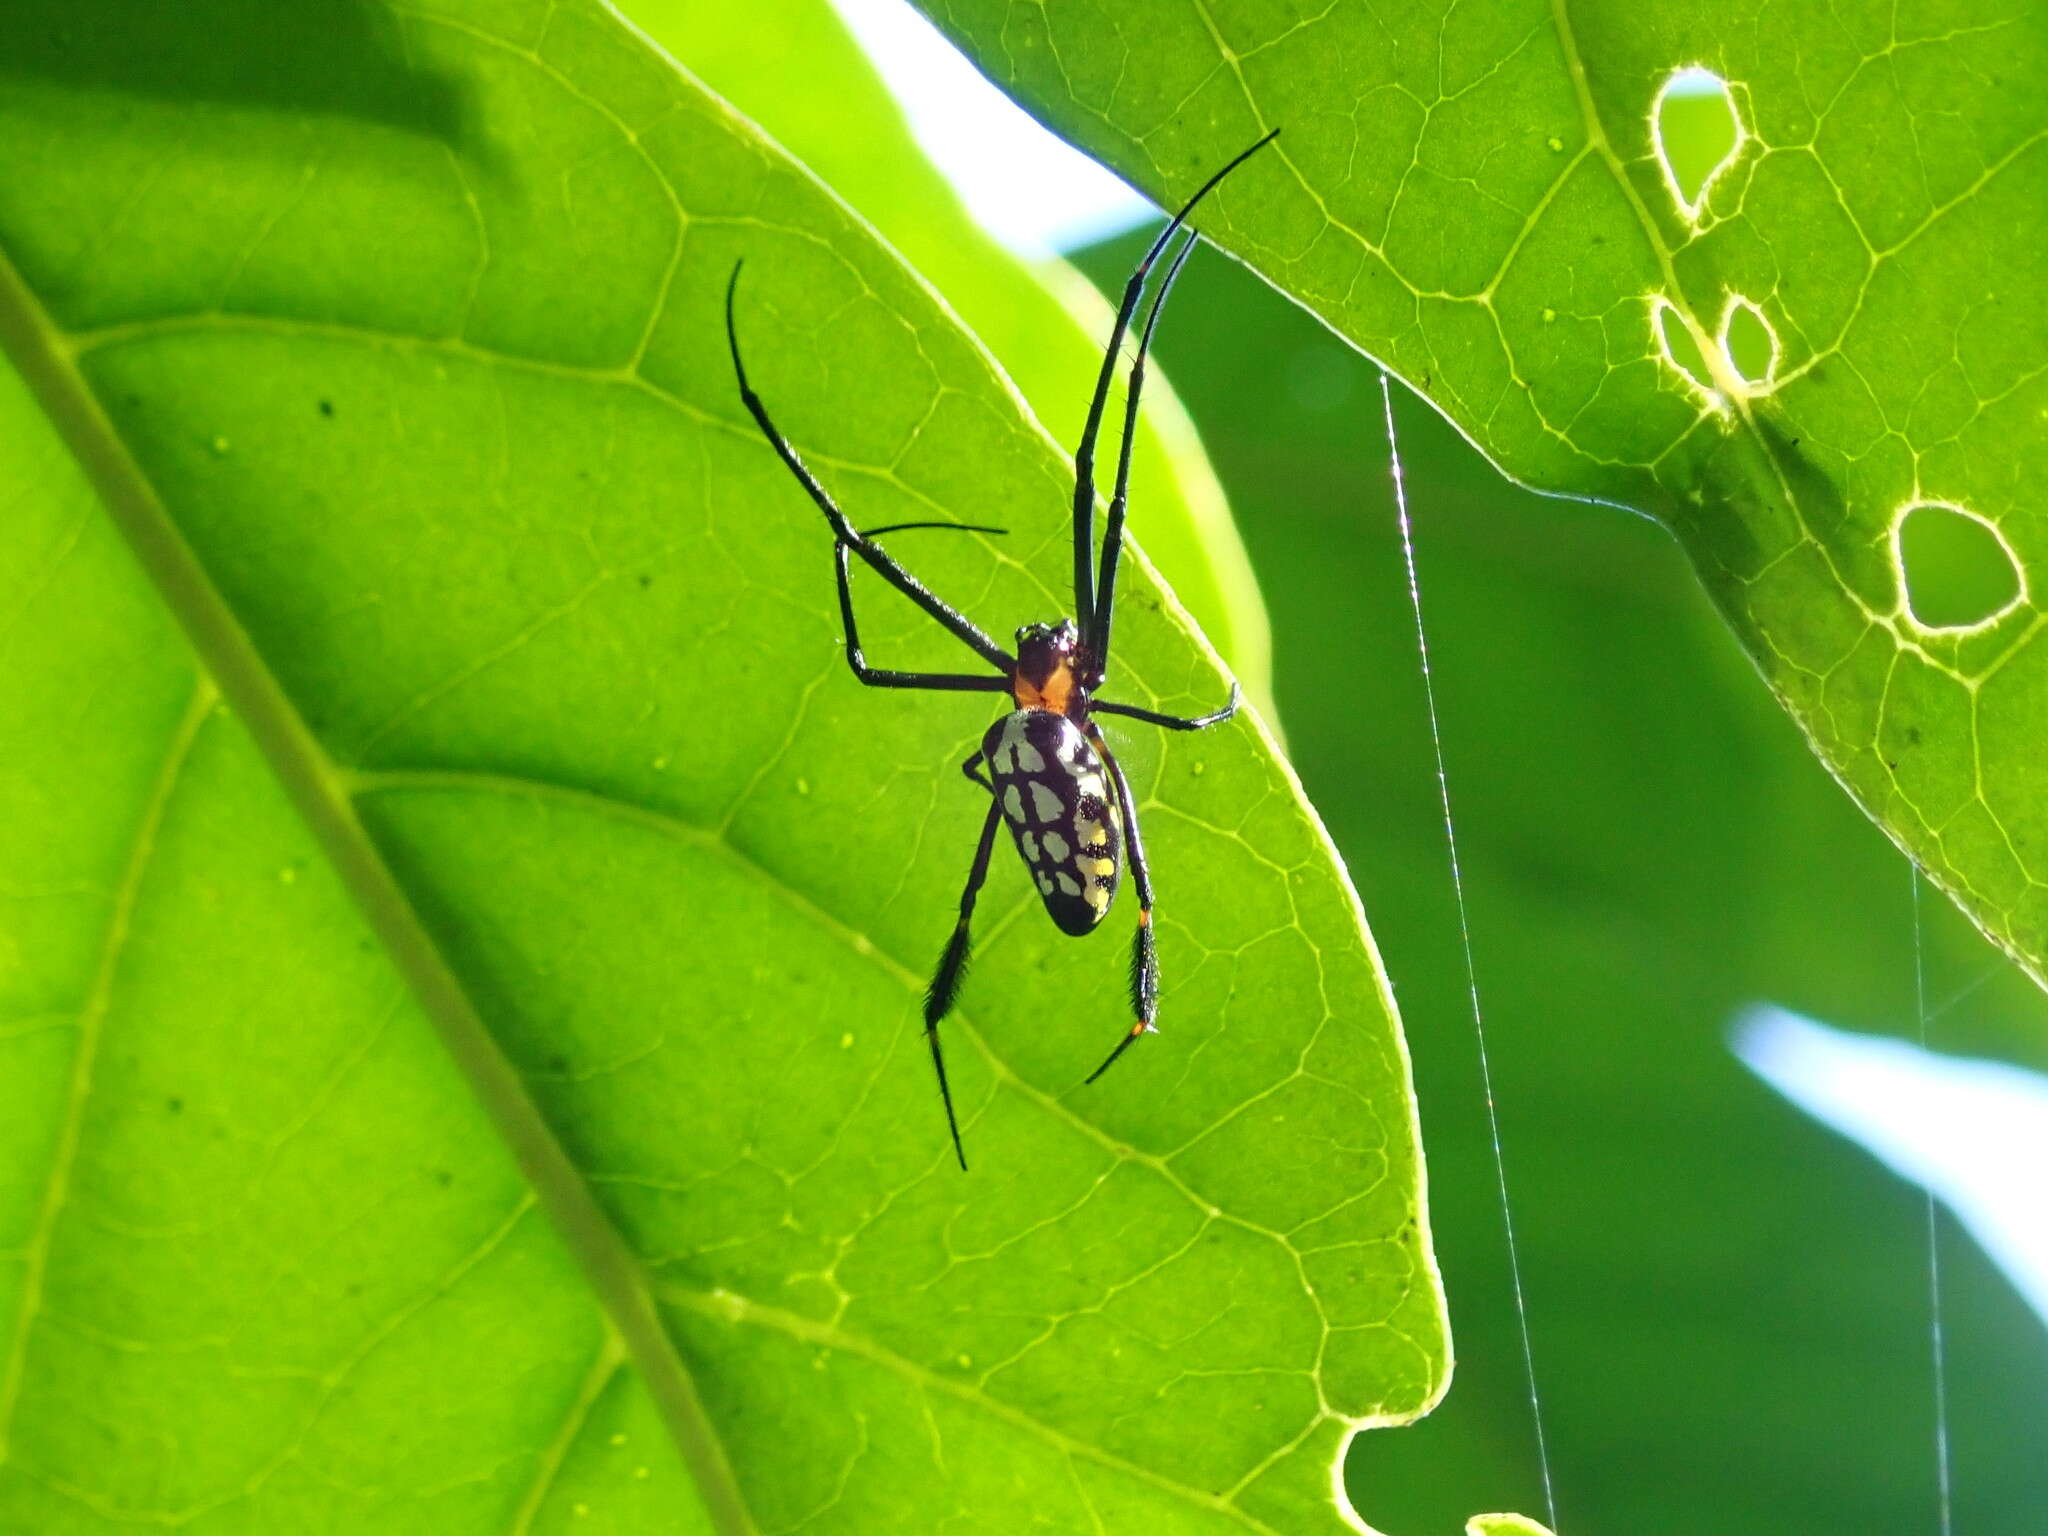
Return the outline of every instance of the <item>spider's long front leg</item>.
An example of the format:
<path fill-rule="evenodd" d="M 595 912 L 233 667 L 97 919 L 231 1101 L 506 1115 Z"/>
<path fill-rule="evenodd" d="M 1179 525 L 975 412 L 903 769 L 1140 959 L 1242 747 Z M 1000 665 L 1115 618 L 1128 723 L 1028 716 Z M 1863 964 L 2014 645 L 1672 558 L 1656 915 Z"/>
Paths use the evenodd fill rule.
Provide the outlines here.
<path fill-rule="evenodd" d="M 1169 265 L 1145 321 L 1129 375 L 1117 471 L 1105 531 L 1096 590 L 1096 607 L 1087 620 L 1087 641 L 1098 668 L 1107 668 L 1110 653 L 1116 585 L 1127 510 L 1131 465 L 1141 397 L 1152 339 L 1164 306 L 1199 237 L 1192 230 Z"/>
<path fill-rule="evenodd" d="M 962 642 L 1007 676 L 1016 660 L 964 615 L 939 598 L 881 548 L 855 529 L 775 425 L 762 400 L 751 387 L 741 355 L 734 316 L 737 283 L 743 263 L 735 263 L 728 285 L 724 307 L 729 346 L 741 399 L 773 449 L 827 519 L 840 545 L 857 553 L 865 563 Z"/>
<path fill-rule="evenodd" d="M 926 1033 L 956 1154 L 963 1172 L 967 1167 L 943 1059 L 938 1026 L 951 1007 L 970 960 L 970 924 L 979 891 L 985 879 L 1002 815 L 1000 805 L 992 799 L 962 896 L 956 927 L 946 946 L 926 993 L 924 1012 Z"/>
<path fill-rule="evenodd" d="M 1135 1022 L 1100 1066 L 1085 1081 L 1092 1084 L 1143 1034 L 1155 1031 L 1159 978 L 1153 917 L 1153 895 L 1135 804 L 1126 776 L 1098 732 L 1091 725 L 1089 737 L 1109 771 L 1115 789 L 1124 831 L 1126 851 L 1139 903 L 1138 923 L 1134 934 L 1129 976 L 1130 996 Z"/>
<path fill-rule="evenodd" d="M 1205 715 L 1193 717 L 1179 717 L 1131 705 L 1097 700 L 1090 701 L 1090 712 L 1124 717 L 1178 731 L 1198 731 L 1229 720 L 1237 713 L 1241 702 L 1241 689 L 1233 682 L 1229 701 L 1222 708 Z"/>
<path fill-rule="evenodd" d="M 835 561 L 839 602 L 843 625 L 847 661 L 859 682 L 871 687 L 941 691 L 974 691 L 1003 692 L 1009 687 L 1008 677 L 994 674 L 961 674 L 912 672 L 875 668 L 866 663 L 858 631 L 851 589 L 847 544 L 842 541 L 835 545 Z"/>
<path fill-rule="evenodd" d="M 1093 538 L 1095 453 L 1104 413 L 1125 336 L 1135 314 L 1152 267 L 1201 201 L 1233 170 L 1278 135 L 1276 128 L 1237 156 L 1202 184 L 1157 236 L 1127 281 L 1098 375 L 1075 456 L 1076 478 L 1073 504 L 1074 614 L 1093 642 L 1098 601 L 1095 583 Z"/>

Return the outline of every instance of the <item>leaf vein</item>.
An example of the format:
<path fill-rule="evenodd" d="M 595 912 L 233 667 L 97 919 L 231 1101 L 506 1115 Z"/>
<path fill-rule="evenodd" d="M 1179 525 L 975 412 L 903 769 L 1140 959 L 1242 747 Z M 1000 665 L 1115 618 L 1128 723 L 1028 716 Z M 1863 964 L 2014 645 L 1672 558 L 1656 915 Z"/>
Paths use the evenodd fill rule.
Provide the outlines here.
<path fill-rule="evenodd" d="M 0 1465 L 8 1462 L 12 1432 L 23 1386 L 29 1340 L 44 1306 L 43 1281 L 56 1225 L 71 1192 L 71 1174 L 77 1154 L 99 1046 L 119 963 L 126 950 L 136 900 L 156 847 L 164 816 L 198 735 L 216 700 L 212 685 L 203 676 L 196 681 L 183 716 L 171 733 L 161 766 L 138 818 L 126 865 L 114 892 L 105 933 L 85 1001 L 80 1012 L 71 1083 L 42 1204 L 26 1251 L 21 1303 L 4 1371 L 0 1371 Z"/>

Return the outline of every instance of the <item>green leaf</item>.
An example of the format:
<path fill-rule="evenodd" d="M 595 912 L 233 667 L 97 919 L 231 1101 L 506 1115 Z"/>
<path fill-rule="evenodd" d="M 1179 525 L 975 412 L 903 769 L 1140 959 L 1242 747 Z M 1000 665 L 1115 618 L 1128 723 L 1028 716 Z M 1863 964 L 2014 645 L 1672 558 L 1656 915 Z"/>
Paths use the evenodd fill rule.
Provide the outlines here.
<path fill-rule="evenodd" d="M 768 0 L 742 7 L 636 0 L 627 8 L 635 22 L 851 203 L 935 287 L 1014 381 L 1038 418 L 1063 446 L 1077 443 L 1114 311 L 1066 262 L 1050 258 L 1027 265 L 1008 256 L 970 217 L 947 182 L 918 152 L 896 106 L 828 0 Z M 1267 614 L 1223 495 L 1169 382 L 1157 374 L 1148 382 L 1132 470 L 1132 503 L 1143 510 L 1144 551 L 1271 724 L 1271 647 Z M 861 133 L 847 132 L 849 118 L 865 125 Z"/>
<path fill-rule="evenodd" d="M 1218 194 L 1204 229 L 1425 393 L 1512 476 L 1544 489 L 1632 504 L 1666 522 L 1768 682 L 1857 801 L 2037 980 L 2048 978 L 2048 791 L 2040 761 L 2048 672 L 2032 592 L 2048 544 L 2029 471 L 2048 445 L 2047 323 L 2036 228 L 2048 189 L 2048 103 L 2027 82 L 2048 63 L 2048 11 L 1994 0 L 1899 12 L 1889 4 L 1743 13 L 1679 4 L 1548 4 L 1515 0 L 1388 13 L 1355 0 L 1313 10 L 1158 1 L 1024 8 L 999 0 L 928 0 L 927 8 L 998 83 L 1089 152 L 1170 202 L 1271 126 L 1285 130 L 1277 148 Z M 1923 503 L 1952 508 L 2001 540 L 2018 600 L 1965 630 L 1916 619 L 1891 533 L 1903 514 Z M 1742 132 L 1731 162 L 1701 188 L 1662 167 L 1653 127 L 1660 91 L 1683 66 L 1703 66 L 1724 81 Z M 1738 300 L 1778 341 L 1775 370 L 1747 382 L 1715 338 Z"/>
<path fill-rule="evenodd" d="M 1332 1471 L 1354 1424 L 1411 1418 L 1442 1390 L 1446 1356 L 1402 1040 L 1355 897 L 1255 717 L 1192 739 L 1120 732 L 1159 886 L 1165 1029 L 1093 1089 L 1078 1080 L 1125 1027 L 1122 934 L 1067 946 L 1007 863 L 982 899 L 979 961 L 947 1038 L 974 1174 L 953 1168 L 919 1029 L 919 993 L 955 902 L 981 808 L 955 768 L 988 721 L 981 703 L 861 692 L 840 663 L 827 531 L 738 406 L 718 314 L 728 272 L 746 257 L 739 315 L 759 389 L 858 523 L 967 514 L 1011 527 L 1007 541 L 905 534 L 921 574 L 992 626 L 1058 611 L 1068 465 L 933 295 L 813 179 L 596 5 L 270 8 L 236 0 L 142 13 L 108 3 L 14 10 L 0 53 L 0 315 L 7 519 L 0 1042 L 0 1527 L 51 1533 L 170 1522 L 198 1531 L 1015 1529 L 1017 1508 L 1058 1529 L 1343 1530 Z M 1167 709 L 1214 704 L 1226 683 L 1167 592 L 1135 561 L 1118 630 L 1120 692 Z M 929 625 L 863 584 L 869 655 L 901 666 L 959 663 Z"/>
<path fill-rule="evenodd" d="M 1397 389 L 1394 401 L 1521 1269 L 1563 1530 L 1745 1536 L 1923 1536 L 1937 1520 L 1926 1215 L 1921 1191 L 1794 1111 L 1730 1056 L 1729 1021 L 1764 1000 L 1851 1028 L 1918 1036 L 1921 992 L 1935 1049 L 2048 1066 L 2048 997 L 1949 906 L 1915 890 L 1897 851 L 1843 795 L 1756 682 L 1672 541 L 1654 524 L 1509 488 L 1448 424 Z M 1432 737 L 1385 454 L 1377 369 L 1297 306 L 1233 263 L 1191 266 L 1175 301 L 1197 316 L 1161 341 L 1269 592 L 1293 762 L 1366 900 L 1412 1039 L 1429 1157 L 1432 1235 L 1451 1301 L 1458 1370 L 1443 1404 L 1402 1434 L 1358 1436 L 1346 1469 L 1356 1507 L 1385 1531 L 1452 1531 L 1474 1508 L 1541 1510 L 1542 1499 L 1489 1120 L 1471 1028 L 1459 915 L 1450 897 Z M 1943 1215 L 1940 1249 L 1956 1529 L 2018 1534 L 2040 1523 L 2040 1456 L 2028 1428 L 2048 1420 L 2048 1330 L 1960 1227 Z M 1106 288 L 1118 283 L 1140 241 L 1135 235 L 1076 258 Z"/>

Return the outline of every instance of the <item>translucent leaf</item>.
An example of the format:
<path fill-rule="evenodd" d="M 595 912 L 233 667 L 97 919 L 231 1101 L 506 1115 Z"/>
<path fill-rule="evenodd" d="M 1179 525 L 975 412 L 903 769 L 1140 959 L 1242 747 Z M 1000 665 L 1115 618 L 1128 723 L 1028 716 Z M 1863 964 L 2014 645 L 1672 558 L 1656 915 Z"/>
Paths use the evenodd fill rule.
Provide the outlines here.
<path fill-rule="evenodd" d="M 217 0 L 183 8 L 17 6 L 0 48 L 0 338 L 17 372 L 0 381 L 6 460 L 0 1043 L 0 1527 L 41 1532 L 171 1524 L 207 1531 L 1016 1529 L 1015 1510 L 1065 1529 L 1345 1530 L 1333 1472 L 1352 1425 L 1410 1418 L 1440 1393 L 1447 1363 L 1403 1046 L 1355 896 L 1255 716 L 1195 738 L 1116 733 L 1146 816 L 1167 974 L 1163 1030 L 1092 1089 L 1079 1080 L 1123 1030 L 1124 911 L 1093 946 L 1064 944 L 1008 863 L 983 897 L 980 960 L 948 1038 L 975 1173 L 953 1168 L 918 1021 L 921 984 L 948 925 L 982 806 L 955 768 L 988 722 L 987 701 L 863 692 L 841 665 L 828 532 L 739 407 L 719 316 L 727 274 L 745 257 L 740 318 L 759 388 L 859 524 L 969 515 L 1010 527 L 1007 540 L 905 534 L 922 574 L 992 627 L 1059 612 L 1069 466 L 948 309 L 819 182 L 597 4 L 265 7 Z M 1172 710 L 1219 702 L 1227 680 L 1140 560 L 1120 614 L 1115 692 Z M 863 583 L 870 655 L 900 666 L 960 664 L 942 635 Z"/>
<path fill-rule="evenodd" d="M 1275 152 L 1221 193 L 1206 228 L 1337 330 L 1421 389 L 1510 475 L 1544 489 L 1634 505 L 1668 524 L 1764 677 L 1862 807 L 2039 980 L 2048 976 L 2048 805 L 2038 748 L 2048 714 L 2048 672 L 2030 580 L 2048 551 L 2030 470 L 2048 444 L 2048 326 L 2036 229 L 2048 194 L 2048 104 L 2024 82 L 2048 65 L 2048 12 L 1989 0 L 1904 10 L 1875 3 L 1751 16 L 1679 3 L 1554 5 L 1520 0 L 1399 11 L 1347 0 L 1306 13 L 1253 4 L 1018 7 L 1001 0 L 931 0 L 926 7 L 995 79 L 1049 123 L 1159 198 L 1180 196 L 1269 127 L 1284 130 Z M 1929 501 L 1955 507 L 1995 532 L 2019 598 L 1952 626 L 1920 623 L 1891 532 L 1907 509 Z M 1734 116 L 1719 157 L 1659 138 L 1712 127 L 1664 110 L 1673 92 Z M 1729 305 L 1747 305 L 1776 366 L 1759 376 L 1716 339 Z"/>

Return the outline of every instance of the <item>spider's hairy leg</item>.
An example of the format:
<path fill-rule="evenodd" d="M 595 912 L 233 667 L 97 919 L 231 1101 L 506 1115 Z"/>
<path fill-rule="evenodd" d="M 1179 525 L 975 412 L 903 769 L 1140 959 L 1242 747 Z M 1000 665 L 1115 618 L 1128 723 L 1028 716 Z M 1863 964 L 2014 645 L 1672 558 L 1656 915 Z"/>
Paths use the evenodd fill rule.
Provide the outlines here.
<path fill-rule="evenodd" d="M 1275 128 L 1211 176 L 1185 203 L 1150 246 L 1125 285 L 1075 456 L 1076 476 L 1073 506 L 1074 542 L 1074 612 L 1078 621 L 1092 631 L 1097 607 L 1094 568 L 1094 459 L 1102 420 L 1124 340 L 1155 263 L 1200 202 L 1239 165 L 1278 136 Z"/>
<path fill-rule="evenodd" d="M 858 681 L 870 687 L 940 691 L 965 691 L 1004 692 L 1010 682 L 1006 676 L 988 673 L 972 674 L 910 672 L 871 667 L 866 661 L 858 629 L 851 588 L 847 544 L 842 541 L 835 544 L 835 565 L 846 658 Z"/>
<path fill-rule="evenodd" d="M 998 828 L 1002 822 L 1001 807 L 992 799 L 962 896 L 958 919 L 927 990 L 924 1007 L 925 1029 L 957 1159 L 964 1172 L 967 1167 L 944 1063 L 938 1027 L 951 1008 L 970 961 L 970 924 L 978 893 L 986 877 Z"/>
<path fill-rule="evenodd" d="M 1100 557 L 1095 610 L 1088 618 L 1088 643 L 1098 669 L 1106 669 L 1110 655 L 1116 585 L 1128 503 L 1130 473 L 1142 390 L 1145 381 L 1147 358 L 1161 313 L 1179 276 L 1197 242 L 1196 232 L 1189 231 L 1181 248 L 1169 264 L 1141 330 L 1138 348 L 1130 368 L 1117 469 Z"/>
<path fill-rule="evenodd" d="M 1090 735 L 1108 770 L 1114 785 L 1124 829 L 1126 853 L 1138 898 L 1139 914 L 1130 957 L 1129 984 L 1134 1023 L 1100 1066 L 1085 1081 L 1093 1084 L 1142 1035 L 1156 1031 L 1159 974 L 1153 918 L 1154 899 L 1134 799 L 1120 764 L 1091 726 Z"/>
<path fill-rule="evenodd" d="M 744 262 L 735 262 L 725 294 L 725 319 L 731 358 L 741 400 L 778 457 L 823 514 L 841 547 L 853 550 L 874 571 L 969 648 L 1006 676 L 1014 667 L 1014 659 L 961 612 L 946 603 L 864 534 L 855 529 L 775 424 L 762 399 L 752 387 L 744 365 L 735 319 L 736 293 Z M 885 686 L 920 686 L 915 684 L 881 684 Z"/>
<path fill-rule="evenodd" d="M 1223 707 L 1206 715 L 1191 717 L 1179 717 L 1126 704 L 1096 700 L 1090 702 L 1090 712 L 1128 718 L 1178 731 L 1199 731 L 1227 721 L 1237 713 L 1241 703 L 1241 690 L 1233 680 L 1229 701 Z"/>

